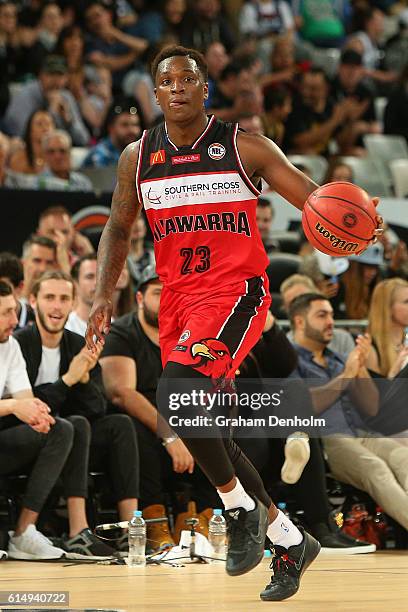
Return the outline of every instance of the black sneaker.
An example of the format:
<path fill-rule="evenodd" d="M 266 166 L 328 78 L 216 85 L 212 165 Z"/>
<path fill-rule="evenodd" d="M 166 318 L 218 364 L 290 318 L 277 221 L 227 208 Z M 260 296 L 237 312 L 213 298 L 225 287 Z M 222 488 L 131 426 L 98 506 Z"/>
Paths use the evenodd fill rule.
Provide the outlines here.
<path fill-rule="evenodd" d="M 236 576 L 244 574 L 248 572 L 257 566 L 263 558 L 264 552 L 265 539 L 268 526 L 268 509 L 255 497 L 255 508 L 251 511 L 247 511 L 241 507 L 227 510 L 225 513 L 227 523 L 228 537 L 228 546 L 226 566 L 227 573 L 231 576 Z"/>
<path fill-rule="evenodd" d="M 333 531 L 324 523 L 320 523 L 313 526 L 312 531 L 314 536 L 320 543 L 322 547 L 322 552 L 329 554 L 361 554 L 375 552 L 376 548 L 375 544 L 371 544 L 363 541 L 357 540 L 338 530 L 339 531 Z"/>
<path fill-rule="evenodd" d="M 128 538 L 128 534 L 126 530 L 116 541 L 116 556 L 120 558 L 128 557 L 129 551 Z"/>
<path fill-rule="evenodd" d="M 98 560 L 104 560 L 109 559 L 115 556 L 116 551 L 106 544 L 93 534 L 89 528 L 85 528 L 77 535 L 70 539 L 64 539 L 63 544 L 63 548 L 66 552 L 66 557 L 73 559 L 86 559 L 92 558 Z"/>
<path fill-rule="evenodd" d="M 303 535 L 303 539 L 300 544 L 292 546 L 287 549 L 280 546 L 271 546 L 273 556 L 270 568 L 273 569 L 273 575 L 270 582 L 260 594 L 260 598 L 265 601 L 282 601 L 292 596 L 298 591 L 301 578 L 304 572 L 318 555 L 320 551 L 321 547 L 318 541 L 300 527 L 299 529 Z"/>

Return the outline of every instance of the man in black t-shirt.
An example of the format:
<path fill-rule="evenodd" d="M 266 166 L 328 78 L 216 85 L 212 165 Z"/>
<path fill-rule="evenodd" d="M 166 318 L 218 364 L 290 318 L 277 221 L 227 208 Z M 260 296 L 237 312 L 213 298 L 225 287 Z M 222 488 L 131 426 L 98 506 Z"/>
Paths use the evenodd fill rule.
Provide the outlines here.
<path fill-rule="evenodd" d="M 159 340 L 158 315 L 162 285 L 157 276 L 155 268 L 152 264 L 144 270 L 140 280 L 137 295 L 138 310 L 127 314 L 115 321 L 107 338 L 100 361 L 105 389 L 112 404 L 132 416 L 138 435 L 140 463 L 141 492 L 140 499 L 145 519 L 165 517 L 165 491 L 169 486 L 174 488 L 174 473 L 193 475 L 186 480 L 193 488 L 193 496 L 200 512 L 197 517 L 201 521 L 197 529 L 207 536 L 208 520 L 212 513 L 210 506 L 219 505 L 219 499 L 214 489 L 198 468 L 194 467 L 194 459 L 182 441 L 175 434 L 161 440 L 157 436 L 157 426 L 156 391 L 162 368 Z M 148 543 L 154 548 L 174 543 L 165 520 L 161 522 L 148 524 Z M 185 515 L 177 521 L 175 531 L 177 535 L 184 524 Z"/>

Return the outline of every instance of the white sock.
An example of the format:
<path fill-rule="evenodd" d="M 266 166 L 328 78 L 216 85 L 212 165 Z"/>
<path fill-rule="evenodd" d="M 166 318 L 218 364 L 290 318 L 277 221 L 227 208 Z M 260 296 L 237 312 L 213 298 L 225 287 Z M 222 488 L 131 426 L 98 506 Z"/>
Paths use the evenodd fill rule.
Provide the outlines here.
<path fill-rule="evenodd" d="M 268 526 L 267 535 L 273 544 L 288 548 L 291 546 L 300 544 L 303 538 L 302 534 L 289 518 L 280 510 L 278 510 L 278 515 L 274 521 Z"/>
<path fill-rule="evenodd" d="M 241 507 L 248 511 L 254 510 L 255 506 L 255 502 L 246 492 L 237 477 L 235 487 L 231 491 L 224 493 L 216 489 L 223 503 L 226 510 Z"/>

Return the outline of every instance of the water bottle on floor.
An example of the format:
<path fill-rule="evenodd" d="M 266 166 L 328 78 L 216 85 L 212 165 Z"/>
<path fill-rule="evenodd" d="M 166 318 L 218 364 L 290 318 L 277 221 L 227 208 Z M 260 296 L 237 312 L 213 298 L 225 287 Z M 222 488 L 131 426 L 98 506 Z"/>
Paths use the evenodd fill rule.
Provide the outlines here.
<path fill-rule="evenodd" d="M 145 548 L 146 550 L 146 524 L 142 516 L 142 511 L 137 510 L 129 523 L 128 532 L 128 538 L 129 552 L 127 564 L 131 567 L 137 567 L 144 566 L 146 563 Z"/>
<path fill-rule="evenodd" d="M 227 531 L 226 522 L 221 509 L 213 509 L 213 515 L 209 522 L 208 539 L 213 548 L 213 552 L 212 557 L 217 560 L 226 560 L 226 554 L 227 550 L 226 546 L 227 540 Z"/>

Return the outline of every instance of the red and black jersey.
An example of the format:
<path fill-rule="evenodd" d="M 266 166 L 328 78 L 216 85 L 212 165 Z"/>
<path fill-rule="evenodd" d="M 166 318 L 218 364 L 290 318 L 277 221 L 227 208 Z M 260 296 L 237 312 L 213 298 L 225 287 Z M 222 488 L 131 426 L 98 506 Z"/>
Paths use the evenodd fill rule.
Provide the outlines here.
<path fill-rule="evenodd" d="M 237 136 L 238 126 L 217 120 L 212 116 L 200 137 L 190 146 L 177 147 L 169 139 L 165 123 L 144 132 L 140 144 L 137 168 L 137 189 L 139 200 L 144 206 L 153 235 L 157 270 L 160 278 L 167 287 L 183 293 L 199 293 L 246 279 L 261 276 L 269 263 L 256 225 L 256 208 L 259 192 L 254 186 L 245 172 L 237 147 Z"/>

